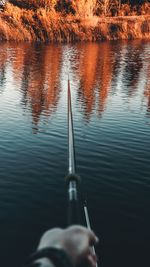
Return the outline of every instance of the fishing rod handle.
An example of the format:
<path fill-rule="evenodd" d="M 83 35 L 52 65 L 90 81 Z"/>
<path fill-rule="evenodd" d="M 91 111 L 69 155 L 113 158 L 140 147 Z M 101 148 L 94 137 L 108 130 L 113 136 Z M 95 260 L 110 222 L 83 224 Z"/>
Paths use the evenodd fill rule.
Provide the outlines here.
<path fill-rule="evenodd" d="M 79 214 L 79 210 L 78 212 L 79 207 L 78 202 L 74 200 L 70 201 L 69 200 L 68 211 L 68 226 L 74 225 L 77 224 L 79 225 L 80 223 Z"/>

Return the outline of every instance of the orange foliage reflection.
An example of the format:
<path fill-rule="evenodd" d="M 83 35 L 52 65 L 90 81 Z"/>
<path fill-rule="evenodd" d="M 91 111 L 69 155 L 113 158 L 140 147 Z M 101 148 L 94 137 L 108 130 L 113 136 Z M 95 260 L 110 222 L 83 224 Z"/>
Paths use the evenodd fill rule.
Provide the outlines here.
<path fill-rule="evenodd" d="M 79 64 L 80 86 L 78 94 L 80 99 L 83 104 L 86 119 L 89 120 L 93 110 L 97 110 L 100 116 L 105 111 L 108 97 L 112 89 L 115 90 L 114 85 L 111 86 L 112 81 L 115 81 L 115 88 L 119 82 L 123 82 L 126 96 L 130 98 L 134 95 L 138 88 L 139 77 L 141 72 L 143 68 L 143 59 L 142 61 L 143 45 L 138 41 L 134 41 L 134 45 L 132 44 L 122 43 L 122 45 L 118 44 L 113 45 L 113 44 L 109 42 L 99 43 L 101 44 L 93 43 L 83 45 L 79 44 L 77 47 L 79 56 L 78 55 Z M 122 81 L 118 80 L 119 73 L 122 72 Z M 124 52 L 122 51 L 124 48 Z"/>
<path fill-rule="evenodd" d="M 90 43 L 92 44 L 87 44 L 84 48 L 84 49 L 80 54 L 80 61 L 79 65 L 81 80 L 79 95 L 79 96 L 84 104 L 85 116 L 88 121 L 89 119 L 91 114 L 96 104 L 98 107 L 98 111 L 100 114 L 105 110 L 105 106 L 106 100 L 107 99 L 110 87 L 110 82 L 111 84 L 113 66 L 112 59 L 110 56 L 111 46 L 110 44 L 106 42 L 107 43 L 96 44 Z M 80 45 L 79 44 L 78 49 L 80 49 Z"/>
<path fill-rule="evenodd" d="M 99 54 L 99 46 L 95 44 L 89 44 L 85 46 L 84 49 L 80 55 L 79 72 L 81 76 L 81 82 L 80 80 L 81 86 L 79 94 L 81 99 L 84 104 L 85 110 L 85 115 L 87 119 L 89 118 L 91 113 L 93 109 L 93 105 L 95 104 L 95 88 L 97 76 L 97 69 Z M 80 49 L 80 46 L 78 46 L 78 49 Z"/>
<path fill-rule="evenodd" d="M 6 69 L 8 54 L 7 45 L 5 44 L 4 46 L 0 46 L 0 94 L 2 91 L 2 87 L 4 83 L 6 76 L 5 78 L 6 73 Z"/>
<path fill-rule="evenodd" d="M 51 49 L 47 46 L 37 45 L 33 45 L 32 47 L 28 47 L 24 55 L 24 59 L 22 77 L 22 85 L 23 99 L 22 101 L 25 105 L 30 103 L 32 114 L 34 126 L 36 130 L 41 114 L 43 113 L 46 115 L 50 115 L 53 111 L 57 105 L 59 98 L 60 90 L 59 81 L 61 50 L 61 48 L 56 46 L 52 46 Z"/>
<path fill-rule="evenodd" d="M 99 70 L 100 81 L 99 98 L 99 111 L 100 115 L 105 109 L 105 106 L 109 91 L 111 82 L 113 75 L 112 71 L 113 69 L 113 64 L 112 60 L 110 56 L 110 46 L 107 42 L 107 45 L 103 44 L 103 46 L 100 52 Z"/>
<path fill-rule="evenodd" d="M 6 67 L 8 61 L 11 62 L 12 71 L 14 76 L 15 84 L 21 88 L 23 106 L 28 106 L 31 111 L 33 123 L 33 127 L 37 132 L 39 120 L 43 114 L 45 119 L 47 116 L 51 115 L 56 108 L 59 100 L 61 87 L 60 84 L 60 74 L 62 76 L 66 75 L 65 71 L 69 61 L 71 71 L 74 75 L 76 85 L 79 80 L 78 97 L 84 110 L 85 119 L 89 122 L 92 112 L 96 110 L 100 116 L 105 110 L 108 103 L 108 96 L 113 93 L 111 90 L 116 90 L 117 85 L 120 81 L 120 76 L 123 84 L 123 89 L 121 88 L 128 98 L 132 98 L 138 87 L 139 76 L 143 68 L 143 62 L 142 58 L 143 48 L 141 42 L 134 42 L 134 44 L 123 43 L 121 46 L 120 43 L 114 45 L 109 42 L 96 43 L 78 44 L 74 46 L 65 46 L 65 48 L 61 45 L 51 45 L 33 44 L 15 45 L 15 43 L 11 53 L 11 47 L 3 45 L 0 49 L 1 54 L 0 61 L 0 83 L 2 84 L 5 78 Z M 150 86 L 148 82 L 145 90 L 145 94 L 148 98 L 148 113 L 150 110 Z M 150 73 L 150 67 L 149 65 L 147 77 Z M 121 71 L 121 76 L 118 75 Z"/>
<path fill-rule="evenodd" d="M 147 104 L 147 115 L 150 116 L 150 63 L 148 62 L 147 72 L 147 76 L 145 89 L 144 94 L 147 98 L 148 99 Z"/>

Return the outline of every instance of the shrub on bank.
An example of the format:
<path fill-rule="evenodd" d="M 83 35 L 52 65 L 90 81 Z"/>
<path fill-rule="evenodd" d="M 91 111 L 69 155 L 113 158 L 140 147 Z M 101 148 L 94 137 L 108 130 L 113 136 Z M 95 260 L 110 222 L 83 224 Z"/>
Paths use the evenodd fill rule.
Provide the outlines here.
<path fill-rule="evenodd" d="M 140 4 L 135 5 L 133 1 L 132 5 L 128 3 L 124 3 L 128 1 L 113 0 L 115 1 L 109 0 L 71 0 L 73 1 L 67 0 L 9 0 L 9 2 L 16 6 L 20 7 L 20 8 L 36 10 L 39 8 L 43 8 L 47 10 L 55 10 L 63 15 L 64 14 L 72 14 L 79 17 L 83 18 L 88 17 L 92 17 L 93 15 L 104 16 L 122 16 L 139 15 L 143 15 L 150 14 L 150 3 L 147 2 L 140 5 Z M 6 0 L 4 1 L 7 2 Z"/>
<path fill-rule="evenodd" d="M 150 40 L 150 16 L 130 16 L 131 12 L 128 5 L 122 5 L 122 9 L 120 9 L 119 17 L 108 17 L 102 16 L 102 18 L 79 15 L 79 13 L 74 14 L 65 14 L 54 9 L 56 1 L 52 1 L 46 2 L 52 4 L 48 7 L 42 6 L 43 1 L 39 0 L 37 8 L 34 4 L 33 8 L 29 10 L 27 6 L 24 8 L 19 6 L 19 2 L 25 3 L 29 2 L 36 3 L 38 2 L 34 0 L 24 1 L 17 0 L 15 1 L 16 5 L 10 3 L 6 3 L 5 10 L 0 13 L 0 40 L 30 41 L 41 41 L 48 42 L 46 41 L 58 42 L 87 41 L 92 41 L 122 39 L 149 38 Z M 146 5 L 142 12 L 147 12 L 149 5 Z"/>

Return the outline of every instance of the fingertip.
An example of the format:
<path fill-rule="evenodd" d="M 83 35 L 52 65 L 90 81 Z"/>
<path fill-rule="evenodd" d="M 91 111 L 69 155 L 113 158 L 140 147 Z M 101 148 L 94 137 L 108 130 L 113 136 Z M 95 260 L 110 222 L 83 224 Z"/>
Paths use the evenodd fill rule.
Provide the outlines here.
<path fill-rule="evenodd" d="M 99 239 L 96 235 L 95 243 L 96 241 L 96 244 L 99 243 Z"/>
<path fill-rule="evenodd" d="M 89 238 L 90 245 L 94 245 L 98 243 L 99 242 L 99 238 L 97 237 L 93 231 L 91 231 L 89 232 L 89 236 L 90 240 Z"/>

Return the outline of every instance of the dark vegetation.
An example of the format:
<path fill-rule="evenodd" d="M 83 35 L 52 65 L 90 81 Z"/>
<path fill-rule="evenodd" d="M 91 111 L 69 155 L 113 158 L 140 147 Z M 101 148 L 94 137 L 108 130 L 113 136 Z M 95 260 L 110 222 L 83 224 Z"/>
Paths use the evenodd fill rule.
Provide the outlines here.
<path fill-rule="evenodd" d="M 0 40 L 31 41 L 45 41 L 66 42 L 84 40 L 96 41 L 100 40 L 145 38 L 150 38 L 150 2 L 142 0 L 137 1 L 133 0 L 71 0 L 8 0 L 10 1 L 0 0 L 0 6 L 1 10 L 0 15 Z"/>

